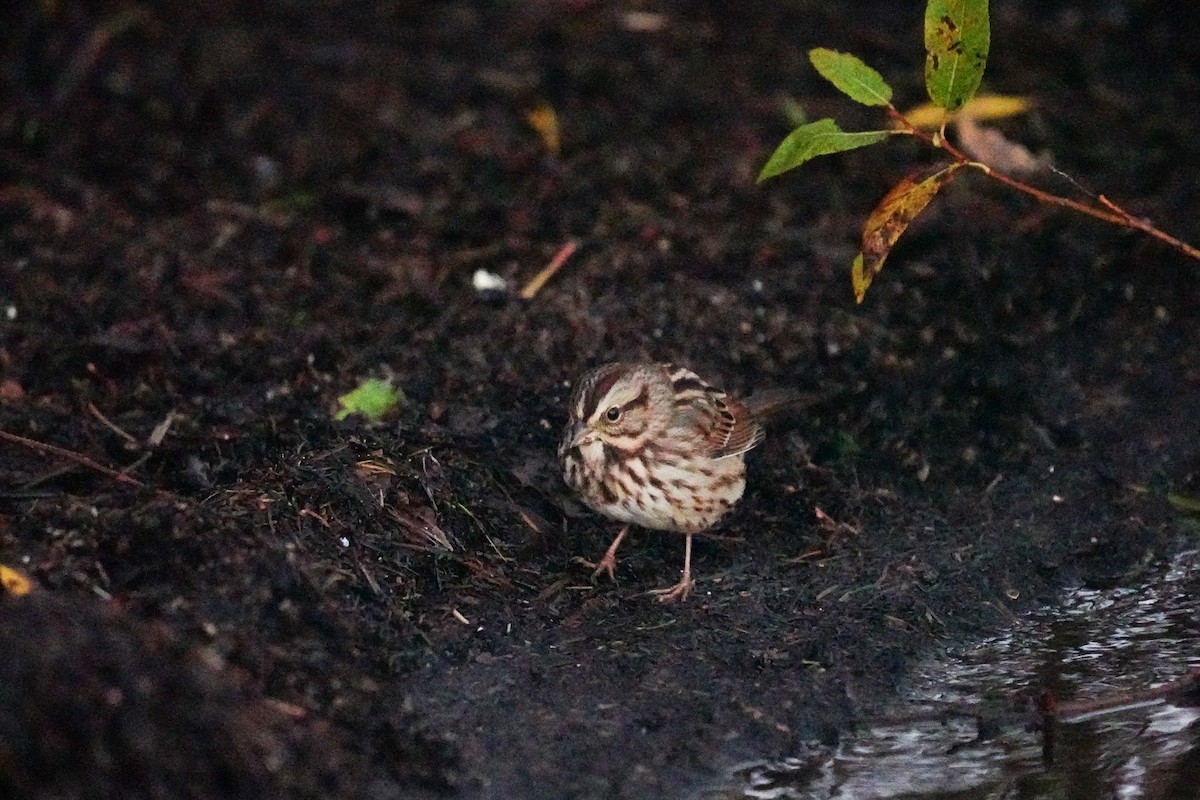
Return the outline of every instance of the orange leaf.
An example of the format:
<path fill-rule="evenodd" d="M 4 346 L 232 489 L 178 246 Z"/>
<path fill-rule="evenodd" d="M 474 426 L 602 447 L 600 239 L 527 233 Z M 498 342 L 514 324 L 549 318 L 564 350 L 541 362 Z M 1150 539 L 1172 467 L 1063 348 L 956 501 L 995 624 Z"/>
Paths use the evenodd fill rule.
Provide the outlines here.
<path fill-rule="evenodd" d="M 558 155 L 561 149 L 561 142 L 559 122 L 557 115 L 553 107 L 548 104 L 544 103 L 527 112 L 526 119 L 529 125 L 538 133 L 547 149 L 551 154 Z"/>
<path fill-rule="evenodd" d="M 882 269 L 884 261 L 895 243 L 915 217 L 925 208 L 941 188 L 963 164 L 954 163 L 919 182 L 907 177 L 894 187 L 873 210 L 864 226 L 862 238 L 862 250 L 855 259 L 852 270 L 852 283 L 857 303 L 861 303 L 870 284 Z"/>
<path fill-rule="evenodd" d="M 27 594 L 32 590 L 33 586 L 32 582 L 21 573 L 4 565 L 0 565 L 0 590 L 14 596 L 21 596 Z"/>

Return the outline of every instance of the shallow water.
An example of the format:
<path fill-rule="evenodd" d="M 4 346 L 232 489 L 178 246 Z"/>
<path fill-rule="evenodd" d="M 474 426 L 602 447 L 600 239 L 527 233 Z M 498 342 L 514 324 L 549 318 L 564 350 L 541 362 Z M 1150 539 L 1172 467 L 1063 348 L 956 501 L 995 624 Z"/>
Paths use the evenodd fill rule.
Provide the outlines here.
<path fill-rule="evenodd" d="M 1015 800 L 1096 800 L 1105 799 L 1200 800 L 1200 710 L 1161 701 L 1131 704 L 1121 709 L 1065 718 L 1056 726 L 1052 761 L 1044 757 L 1042 735 L 1024 729 L 1025 714 L 1006 713 L 1012 697 L 1049 690 L 1060 702 L 1146 689 L 1180 678 L 1200 665 L 1200 551 L 1183 554 L 1136 589 L 1074 590 L 1059 604 L 1022 617 L 1004 634 L 947 653 L 919 665 L 887 722 L 872 722 L 834 747 L 817 746 L 784 762 L 746 764 L 735 770 L 728 785 L 707 798 L 817 799 L 932 798 Z M 999 724 L 980 732 L 979 718 L 999 720 Z"/>

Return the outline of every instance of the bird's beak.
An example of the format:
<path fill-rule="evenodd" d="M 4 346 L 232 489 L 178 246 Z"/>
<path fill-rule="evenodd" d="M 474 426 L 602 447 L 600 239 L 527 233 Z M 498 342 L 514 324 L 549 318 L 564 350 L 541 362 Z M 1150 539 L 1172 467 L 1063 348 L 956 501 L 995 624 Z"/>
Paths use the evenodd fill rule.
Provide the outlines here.
<path fill-rule="evenodd" d="M 578 422 L 571 429 L 569 439 L 568 449 L 574 447 L 581 446 L 592 438 L 593 432 L 584 422 Z"/>

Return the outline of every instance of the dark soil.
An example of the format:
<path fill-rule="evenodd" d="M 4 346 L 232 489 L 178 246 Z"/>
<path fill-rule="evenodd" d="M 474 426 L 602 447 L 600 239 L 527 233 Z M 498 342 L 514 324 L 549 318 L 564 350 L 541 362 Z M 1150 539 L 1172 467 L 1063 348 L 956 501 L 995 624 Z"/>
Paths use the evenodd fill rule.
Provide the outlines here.
<path fill-rule="evenodd" d="M 919 3 L 737 3 L 449 2 L 80 3 L 10 2 L 0 61 L 0 431 L 82 454 L 141 483 L 9 438 L 0 445 L 0 562 L 34 579 L 33 593 L 0 599 L 0 797 L 677 797 L 720 782 L 730 764 L 829 740 L 884 704 L 914 658 L 999 625 L 1068 584 L 1119 584 L 1144 565 L 1195 542 L 1167 495 L 1200 495 L 1200 294 L 1197 264 L 1147 238 L 1034 204 L 973 175 L 954 182 L 906 235 L 861 307 L 852 301 L 848 271 L 862 219 L 893 183 L 930 158 L 906 141 L 825 159 L 759 187 L 754 175 L 788 129 L 784 99 L 857 129 L 880 125 L 874 113 L 839 98 L 806 63 L 806 49 L 823 44 L 859 53 L 891 79 L 903 107 L 922 101 Z M 989 88 L 1032 97 L 1034 113 L 999 123 L 1005 132 L 1184 240 L 1200 243 L 1200 71 L 1197 23 L 1168 3 L 996 3 Z M 830 395 L 751 454 L 748 494 L 725 526 L 696 543 L 697 590 L 685 604 L 664 606 L 644 593 L 678 578 L 682 540 L 640 532 L 623 547 L 617 583 L 592 584 L 578 557 L 596 559 L 616 529 L 569 498 L 553 460 L 571 380 L 611 358 L 674 359 L 737 392 L 782 385 Z M 381 423 L 333 419 L 337 398 L 369 377 L 392 377 L 409 402 Z M 581 248 L 531 301 L 515 293 L 571 239 Z M 558 113 L 562 154 L 551 154 L 526 115 L 544 103 Z M 479 268 L 503 276 L 513 290 L 478 293 L 471 282 Z"/>

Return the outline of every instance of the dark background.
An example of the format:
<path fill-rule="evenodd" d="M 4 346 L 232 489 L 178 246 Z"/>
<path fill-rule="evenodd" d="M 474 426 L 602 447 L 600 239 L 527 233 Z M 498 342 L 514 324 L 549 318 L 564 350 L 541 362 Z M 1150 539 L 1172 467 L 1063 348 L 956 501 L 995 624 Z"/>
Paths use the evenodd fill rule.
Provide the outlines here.
<path fill-rule="evenodd" d="M 1028 201 L 971 173 L 955 180 L 905 235 L 863 305 L 853 304 L 848 271 L 865 215 L 897 180 L 937 159 L 908 140 L 828 158 L 758 187 L 753 178 L 789 128 L 785 100 L 856 130 L 883 125 L 877 113 L 842 98 L 807 65 L 806 50 L 818 44 L 855 52 L 887 76 L 903 109 L 923 102 L 920 4 L 175 2 L 151 5 L 63 2 L 10 3 L 0 66 L 0 430 L 126 468 L 142 488 L 11 438 L 0 444 L 0 562 L 33 578 L 34 593 L 0 601 L 0 795 L 27 797 L 674 797 L 715 782 L 740 758 L 791 754 L 880 710 L 912 657 L 999 625 L 1068 584 L 1112 585 L 1195 540 L 1195 527 L 1166 498 L 1199 494 L 1197 265 L 1150 239 Z M 1172 3 L 995 3 L 987 89 L 1030 97 L 1035 110 L 997 125 L 1089 188 L 1197 243 L 1200 83 L 1195 22 Z M 681 540 L 639 532 L 623 548 L 617 583 L 593 586 L 575 557 L 598 558 L 615 526 L 583 511 L 563 489 L 553 457 L 569 384 L 589 367 L 616 357 L 678 360 L 736 393 L 784 385 L 831 395 L 751 454 L 748 493 L 729 523 L 696 543 L 697 590 L 685 605 L 663 606 L 643 594 L 678 577 Z M 382 424 L 331 420 L 337 397 L 369 377 L 393 377 L 409 404 Z M 570 239 L 581 248 L 532 301 L 514 295 Z M 545 103 L 557 112 L 563 148 L 551 154 L 526 115 Z M 477 268 L 505 277 L 514 291 L 481 295 L 471 287 Z M 1053 175 L 1040 183 L 1081 196 Z M 454 550 L 430 543 L 434 527 Z"/>

